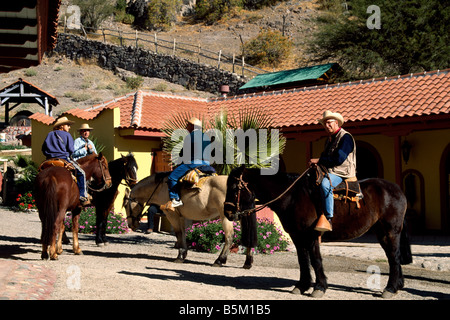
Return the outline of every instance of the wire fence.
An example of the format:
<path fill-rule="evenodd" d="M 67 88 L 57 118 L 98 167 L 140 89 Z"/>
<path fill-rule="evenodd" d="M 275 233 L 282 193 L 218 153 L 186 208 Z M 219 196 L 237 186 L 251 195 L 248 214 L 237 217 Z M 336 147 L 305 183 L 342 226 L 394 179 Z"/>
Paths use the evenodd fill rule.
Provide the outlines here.
<path fill-rule="evenodd" d="M 176 39 L 168 40 L 158 37 L 157 33 L 152 34 L 144 32 L 125 32 L 119 29 L 101 28 L 97 30 L 82 26 L 80 30 L 72 29 L 67 28 L 65 20 L 60 26 L 64 29 L 64 33 L 68 32 L 81 34 L 87 39 L 101 41 L 123 46 L 132 46 L 142 48 L 156 53 L 180 57 L 199 63 L 211 65 L 223 70 L 238 74 L 244 77 L 251 78 L 259 74 L 268 72 L 265 70 L 245 63 L 245 57 L 239 57 L 234 54 L 231 56 L 223 53 L 222 50 L 216 51 L 212 51 L 205 48 L 198 44 L 196 45 L 177 41 Z"/>

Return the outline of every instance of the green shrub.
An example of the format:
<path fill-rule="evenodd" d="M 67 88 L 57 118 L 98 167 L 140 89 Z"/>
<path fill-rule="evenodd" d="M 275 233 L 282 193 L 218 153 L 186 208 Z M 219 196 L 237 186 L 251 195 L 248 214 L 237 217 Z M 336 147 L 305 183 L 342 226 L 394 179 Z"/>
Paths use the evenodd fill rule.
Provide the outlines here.
<path fill-rule="evenodd" d="M 24 74 L 26 75 L 24 76 L 31 77 L 36 76 L 37 74 L 37 70 L 32 68 L 28 68 L 30 69 L 25 70 Z"/>
<path fill-rule="evenodd" d="M 177 13 L 181 6 L 182 2 L 179 0 L 152 0 L 148 2 L 148 25 L 150 29 L 161 30 L 167 30 L 176 21 L 177 17 Z"/>
<path fill-rule="evenodd" d="M 244 43 L 243 50 L 246 62 L 252 65 L 268 66 L 275 67 L 289 57 L 292 51 L 293 43 L 288 37 L 282 35 L 280 31 L 276 30 L 261 30 L 257 37 Z"/>
<path fill-rule="evenodd" d="M 206 24 L 212 24 L 220 20 L 225 18 L 229 18 L 235 15 L 243 6 L 243 0 L 197 0 L 195 7 L 195 18 L 199 20 L 204 20 Z"/>
<path fill-rule="evenodd" d="M 135 76 L 137 77 L 127 77 L 126 80 L 126 86 L 131 89 L 135 90 L 139 89 L 142 85 L 144 80 L 143 77 L 139 76 Z"/>
<path fill-rule="evenodd" d="M 186 240 L 189 246 L 198 251 L 214 253 L 218 252 L 221 248 L 221 245 L 224 241 L 224 233 L 221 222 L 220 220 L 213 220 L 209 221 L 195 223 L 190 227 L 186 229 Z M 257 222 L 258 244 L 256 250 L 257 253 L 268 253 L 272 254 L 277 251 L 283 251 L 287 249 L 288 241 L 284 239 L 282 233 L 275 225 L 275 224 L 267 219 L 259 219 L 258 217 Z M 240 224 L 236 222 L 233 222 L 234 233 L 233 242 L 234 246 L 240 246 L 241 233 Z"/>
<path fill-rule="evenodd" d="M 17 198 L 16 199 L 17 205 L 20 211 L 27 211 L 32 209 L 36 209 L 36 204 L 31 192 L 30 191 L 23 194 L 18 194 Z"/>

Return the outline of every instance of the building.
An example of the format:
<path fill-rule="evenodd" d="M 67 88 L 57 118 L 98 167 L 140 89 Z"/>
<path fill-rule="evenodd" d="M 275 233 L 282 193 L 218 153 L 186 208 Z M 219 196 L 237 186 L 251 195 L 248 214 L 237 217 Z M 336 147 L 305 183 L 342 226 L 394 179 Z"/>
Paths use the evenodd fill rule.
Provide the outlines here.
<path fill-rule="evenodd" d="M 274 118 L 275 124 L 288 139 L 282 158 L 287 170 L 293 172 L 304 172 L 310 158 L 319 156 L 323 148 L 326 133 L 317 121 L 325 110 L 340 112 L 346 120 L 344 127 L 353 134 L 357 144 L 358 178 L 379 177 L 395 182 L 401 186 L 407 195 L 409 207 L 407 217 L 412 232 L 433 231 L 450 232 L 450 198 L 449 194 L 450 174 L 450 69 L 392 77 L 335 84 L 329 84 L 250 94 L 206 100 L 143 92 L 139 91 L 89 109 L 72 109 L 63 114 L 77 122 L 73 127 L 74 132 L 83 121 L 96 128 L 93 133 L 107 148 L 104 155 L 111 160 L 131 150 L 135 153 L 139 166 L 138 177 L 142 179 L 150 174 L 161 157 L 161 125 L 174 113 L 191 111 L 202 115 L 211 116 L 223 109 L 233 112 L 247 108 L 259 108 Z M 39 151 L 43 140 L 55 119 L 41 114 L 31 116 L 33 136 L 32 143 L 34 160 L 38 162 L 44 158 Z M 116 203 L 116 211 L 120 211 L 120 195 Z"/>

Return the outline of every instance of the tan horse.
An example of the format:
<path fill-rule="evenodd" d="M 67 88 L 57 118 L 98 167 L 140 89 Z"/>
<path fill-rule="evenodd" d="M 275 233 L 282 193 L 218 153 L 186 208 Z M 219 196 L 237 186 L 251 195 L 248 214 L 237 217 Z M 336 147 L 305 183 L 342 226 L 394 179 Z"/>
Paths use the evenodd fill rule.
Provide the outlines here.
<path fill-rule="evenodd" d="M 215 261 L 214 266 L 221 266 L 226 263 L 228 253 L 233 240 L 233 223 L 225 217 L 223 209 L 226 193 L 227 176 L 214 176 L 207 179 L 202 186 L 201 190 L 181 188 L 181 198 L 183 206 L 177 207 L 175 211 L 164 211 L 175 232 L 177 240 L 176 246 L 179 250 L 178 255 L 175 262 L 184 262 L 187 255 L 187 247 L 185 229 L 185 219 L 200 221 L 213 219 L 220 217 L 225 236 L 225 243 L 219 256 Z M 169 195 L 167 183 L 167 178 L 169 173 L 158 173 L 145 178 L 138 183 L 132 188 L 131 192 L 127 189 L 123 204 L 126 210 L 128 223 L 129 227 L 133 230 L 138 228 L 145 206 L 151 204 L 161 205 L 169 202 Z M 247 248 L 247 255 L 244 268 L 248 269 L 251 268 L 253 260 L 251 248 Z"/>

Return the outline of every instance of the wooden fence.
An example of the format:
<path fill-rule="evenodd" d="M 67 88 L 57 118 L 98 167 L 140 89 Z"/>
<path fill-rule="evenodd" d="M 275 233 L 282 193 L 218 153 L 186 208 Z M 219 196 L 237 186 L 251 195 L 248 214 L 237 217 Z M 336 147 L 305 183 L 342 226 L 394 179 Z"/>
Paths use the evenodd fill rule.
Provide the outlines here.
<path fill-rule="evenodd" d="M 81 26 L 81 30 L 73 30 L 66 28 L 66 24 L 63 22 L 64 33 L 69 31 L 73 33 L 81 33 L 86 39 L 97 40 L 111 43 L 122 46 L 130 46 L 139 47 L 160 54 L 176 56 L 200 63 L 211 65 L 224 70 L 244 76 L 248 78 L 252 78 L 258 74 L 266 73 L 267 71 L 257 67 L 247 64 L 244 57 L 238 57 L 234 54 L 230 56 L 225 54 L 220 50 L 217 52 L 204 48 L 199 44 L 195 45 L 176 41 L 176 39 L 166 40 L 158 37 L 157 33 L 152 34 L 143 32 L 125 32 L 118 29 L 114 30 L 106 28 L 101 28 L 95 31 L 93 29 Z"/>

